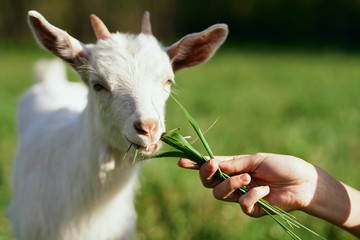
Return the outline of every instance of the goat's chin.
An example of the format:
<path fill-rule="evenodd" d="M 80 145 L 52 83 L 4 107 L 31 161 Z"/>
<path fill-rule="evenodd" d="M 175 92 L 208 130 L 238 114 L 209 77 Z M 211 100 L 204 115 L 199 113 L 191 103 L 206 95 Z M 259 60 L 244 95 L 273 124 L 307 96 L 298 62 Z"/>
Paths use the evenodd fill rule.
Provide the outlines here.
<path fill-rule="evenodd" d="M 138 146 L 140 147 L 139 149 L 139 153 L 143 155 L 143 156 L 150 157 L 154 156 L 157 152 L 158 153 L 162 145 L 161 141 L 158 141 L 157 143 L 149 145 L 150 146 Z"/>

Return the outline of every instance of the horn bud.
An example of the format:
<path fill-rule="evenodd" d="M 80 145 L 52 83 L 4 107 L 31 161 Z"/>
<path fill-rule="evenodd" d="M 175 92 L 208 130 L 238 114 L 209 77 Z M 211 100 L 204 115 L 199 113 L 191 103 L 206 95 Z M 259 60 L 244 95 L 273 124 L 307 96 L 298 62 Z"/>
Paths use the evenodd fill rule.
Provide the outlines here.
<path fill-rule="evenodd" d="M 110 38 L 111 36 L 111 35 L 104 23 L 95 15 L 93 14 L 90 15 L 90 19 L 92 26 L 93 30 L 98 40 L 105 40 Z"/>
<path fill-rule="evenodd" d="M 146 35 L 152 35 L 151 25 L 150 20 L 150 14 L 147 10 L 144 14 L 142 21 L 141 32 L 142 33 Z"/>

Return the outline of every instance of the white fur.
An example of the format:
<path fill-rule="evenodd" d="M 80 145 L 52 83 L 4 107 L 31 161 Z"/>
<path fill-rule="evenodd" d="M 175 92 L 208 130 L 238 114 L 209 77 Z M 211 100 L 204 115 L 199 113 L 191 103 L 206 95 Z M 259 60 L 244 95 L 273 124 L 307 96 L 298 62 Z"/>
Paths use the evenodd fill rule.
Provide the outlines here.
<path fill-rule="evenodd" d="M 51 51 L 71 64 L 80 75 L 85 84 L 67 82 L 62 63 L 57 60 L 38 63 L 36 69 L 37 83 L 22 96 L 19 104 L 18 117 L 19 144 L 13 172 L 13 195 L 8 214 L 13 224 L 15 238 L 22 240 L 93 240 L 131 239 L 134 233 L 136 217 L 133 200 L 137 182 L 138 164 L 132 165 L 133 153 L 125 155 L 127 150 L 132 143 L 132 153 L 136 145 L 142 146 L 141 154 L 150 156 L 157 152 L 160 146 L 160 135 L 165 129 L 164 117 L 165 113 L 165 103 L 170 91 L 168 80 L 174 78 L 172 60 L 152 35 L 146 34 L 132 35 L 116 33 L 106 40 L 99 40 L 96 45 L 85 45 L 69 37 L 66 32 L 51 26 L 38 12 L 30 11 L 29 16 L 42 21 L 44 28 L 31 25 L 40 44 L 51 50 L 48 45 L 57 44 L 64 49 Z M 154 120 L 158 123 L 157 130 L 151 134 L 143 134 L 134 127 L 134 123 Z M 61 40 L 54 43 L 50 42 L 40 34 L 50 34 Z M 94 91 L 91 87 L 96 83 L 101 83 L 108 90 Z M 44 33 L 44 29 L 51 29 L 51 33 Z M 76 56 L 79 52 L 83 53 L 80 59 Z M 218 47 L 209 52 L 210 57 Z M 74 40 L 76 44 L 70 44 Z"/>

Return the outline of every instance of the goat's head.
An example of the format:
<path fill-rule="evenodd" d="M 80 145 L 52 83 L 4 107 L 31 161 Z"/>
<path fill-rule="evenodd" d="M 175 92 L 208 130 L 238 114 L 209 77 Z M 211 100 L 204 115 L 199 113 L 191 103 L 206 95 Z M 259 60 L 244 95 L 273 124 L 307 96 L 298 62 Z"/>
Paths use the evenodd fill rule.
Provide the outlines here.
<path fill-rule="evenodd" d="M 203 63 L 211 57 L 225 40 L 228 31 L 226 24 L 217 24 L 199 33 L 194 33 L 184 37 L 168 48 L 163 48 L 152 34 L 148 11 L 143 17 L 141 34 L 133 35 L 117 33 L 111 34 L 101 20 L 94 15 L 89 16 L 96 36 L 98 40 L 96 44 L 89 44 L 85 45 L 62 30 L 51 25 L 37 11 L 29 11 L 28 20 L 35 37 L 41 45 L 68 63 L 78 72 L 82 79 L 89 88 L 89 100 L 93 103 L 95 111 L 99 114 L 100 132 L 110 145 L 124 151 L 133 143 L 133 147 L 140 146 L 142 154 L 149 155 L 154 154 L 158 149 L 160 145 L 159 141 L 161 134 L 165 129 L 164 119 L 165 111 L 165 103 L 169 95 L 171 84 L 174 80 L 174 72 L 181 69 Z"/>

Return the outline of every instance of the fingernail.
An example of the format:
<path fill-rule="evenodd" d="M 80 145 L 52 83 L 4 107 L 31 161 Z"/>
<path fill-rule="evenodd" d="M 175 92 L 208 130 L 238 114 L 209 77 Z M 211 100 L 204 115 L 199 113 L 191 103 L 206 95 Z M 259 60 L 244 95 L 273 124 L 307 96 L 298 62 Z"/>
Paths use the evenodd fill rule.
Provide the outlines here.
<path fill-rule="evenodd" d="M 241 176 L 240 174 L 240 179 L 245 182 L 249 181 L 249 175 L 247 174 L 242 174 Z"/>
<path fill-rule="evenodd" d="M 209 159 L 208 162 L 208 166 L 211 166 L 209 167 L 214 168 L 215 162 L 215 160 L 213 159 Z M 216 166 L 216 168 L 217 168 L 217 167 Z"/>
<path fill-rule="evenodd" d="M 264 186 L 263 185 L 262 190 L 264 193 L 264 194 L 268 194 L 270 191 L 270 187 L 268 186 Z"/>

